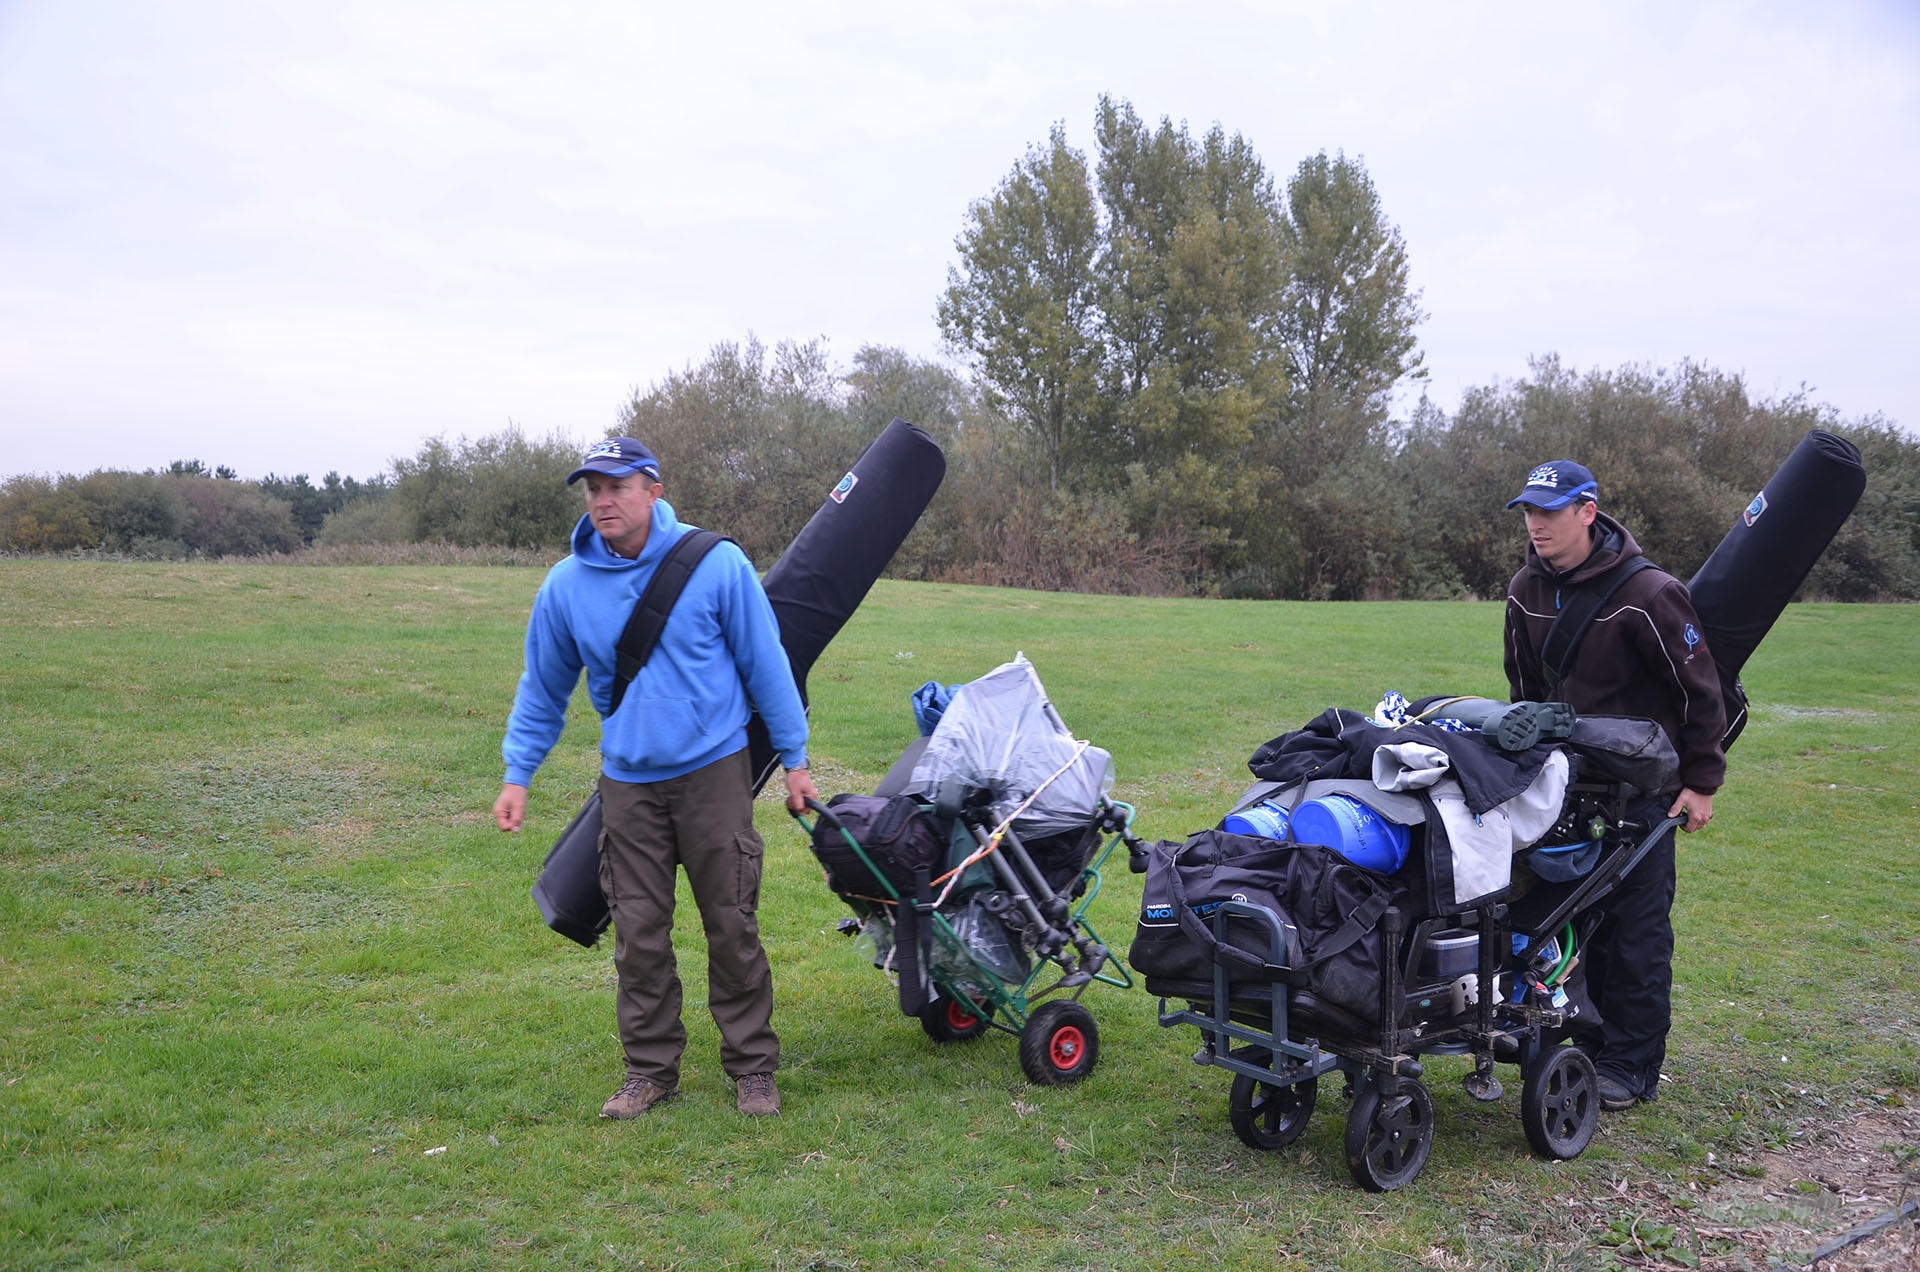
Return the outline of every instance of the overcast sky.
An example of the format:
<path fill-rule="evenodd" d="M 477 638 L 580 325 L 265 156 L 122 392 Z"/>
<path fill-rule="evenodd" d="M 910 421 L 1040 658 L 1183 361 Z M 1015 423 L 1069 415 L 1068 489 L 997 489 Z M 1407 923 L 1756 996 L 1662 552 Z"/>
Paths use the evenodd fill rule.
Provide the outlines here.
<path fill-rule="evenodd" d="M 1428 319 L 1419 331 L 1435 403 L 1451 413 L 1465 388 L 1525 376 L 1530 356 L 1554 352 L 1579 370 L 1698 361 L 1743 375 L 1757 398 L 1805 392 L 1850 420 L 1875 413 L 1920 430 L 1920 3 L 1910 0 L 1805 3 L 954 3 L 488 3 L 481 0 L 0 0 L 0 475 L 150 468 L 192 457 L 242 474 L 374 476 L 433 436 L 478 437 L 515 423 L 533 435 L 600 436 L 633 391 L 701 361 L 716 342 L 823 338 L 842 365 L 867 342 L 940 357 L 934 309 L 964 216 L 1058 120 L 1089 154 L 1097 95 L 1125 97 L 1141 116 L 1242 133 L 1280 181 L 1318 150 L 1361 157 L 1406 241 Z"/>

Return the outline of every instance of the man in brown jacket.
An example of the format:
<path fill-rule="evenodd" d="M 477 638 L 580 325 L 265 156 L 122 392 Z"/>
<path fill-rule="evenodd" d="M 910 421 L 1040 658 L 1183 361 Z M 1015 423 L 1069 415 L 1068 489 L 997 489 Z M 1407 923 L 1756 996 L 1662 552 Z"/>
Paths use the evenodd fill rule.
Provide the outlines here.
<path fill-rule="evenodd" d="M 1554 683 L 1540 656 L 1557 615 L 1571 595 L 1642 552 L 1628 529 L 1598 508 L 1598 484 L 1586 467 L 1558 459 L 1531 469 L 1522 492 L 1506 505 L 1523 509 L 1529 540 L 1526 563 L 1510 583 L 1505 622 L 1505 665 L 1513 701 L 1563 701 L 1583 714 L 1639 717 L 1659 723 L 1679 754 L 1677 785 L 1632 812 L 1648 824 L 1683 814 L 1688 833 L 1703 829 L 1713 816 L 1713 796 L 1724 780 L 1724 708 L 1714 664 L 1685 585 L 1655 566 L 1629 575 L 1597 610 L 1562 678 Z M 1605 915 L 1584 950 L 1588 991 L 1602 1021 L 1598 1036 L 1582 1038 L 1598 1073 L 1602 1107 L 1614 1112 L 1656 1098 L 1671 1016 L 1673 933 L 1670 913 L 1676 885 L 1675 838 L 1670 831 L 1602 903 Z"/>

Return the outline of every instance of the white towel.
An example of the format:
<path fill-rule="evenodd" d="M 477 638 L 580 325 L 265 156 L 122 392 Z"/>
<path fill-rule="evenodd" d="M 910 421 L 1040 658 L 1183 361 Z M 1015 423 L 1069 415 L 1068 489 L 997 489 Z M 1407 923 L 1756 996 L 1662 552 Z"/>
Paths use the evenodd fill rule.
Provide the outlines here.
<path fill-rule="evenodd" d="M 1512 855 L 1531 846 L 1558 821 L 1569 778 L 1569 764 L 1564 751 L 1551 752 L 1534 781 L 1523 793 L 1477 817 L 1469 810 L 1458 781 L 1450 776 L 1450 764 L 1444 751 L 1425 744 L 1410 742 L 1378 746 L 1372 760 L 1374 784 L 1384 790 L 1424 789 L 1443 823 L 1453 854 L 1454 904 L 1465 904 L 1510 885 Z"/>

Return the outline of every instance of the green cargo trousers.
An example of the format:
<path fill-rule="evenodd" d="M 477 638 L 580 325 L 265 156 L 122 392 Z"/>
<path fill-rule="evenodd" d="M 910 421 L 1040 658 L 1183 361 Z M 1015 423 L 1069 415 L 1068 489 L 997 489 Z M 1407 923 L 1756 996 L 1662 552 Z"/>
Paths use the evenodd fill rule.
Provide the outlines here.
<path fill-rule="evenodd" d="M 684 867 L 704 927 L 708 957 L 708 1006 L 721 1036 L 721 1067 L 731 1077 L 774 1072 L 779 1062 L 778 1039 L 771 1025 L 772 981 L 756 918 L 765 846 L 753 827 L 748 752 L 744 750 L 680 777 L 654 783 L 632 784 L 599 777 L 603 816 L 600 876 L 615 932 L 616 1016 L 628 1075 L 647 1078 L 670 1090 L 676 1088 L 687 1033 L 681 1019 L 682 991 L 672 941 L 677 867 Z"/>

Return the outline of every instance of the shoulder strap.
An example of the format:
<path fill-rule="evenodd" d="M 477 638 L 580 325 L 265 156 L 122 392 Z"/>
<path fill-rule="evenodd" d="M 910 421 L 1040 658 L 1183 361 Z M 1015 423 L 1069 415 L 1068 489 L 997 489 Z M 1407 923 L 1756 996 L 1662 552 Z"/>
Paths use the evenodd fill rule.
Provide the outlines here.
<path fill-rule="evenodd" d="M 1575 652 L 1598 611 L 1628 578 L 1644 569 L 1655 568 L 1652 561 L 1641 555 L 1628 558 L 1618 563 L 1606 573 L 1577 586 L 1565 600 L 1558 613 L 1541 650 L 1541 667 L 1549 690 L 1555 688 L 1570 669 Z"/>
<path fill-rule="evenodd" d="M 635 607 L 617 645 L 616 673 L 608 716 L 617 712 L 628 686 L 650 657 L 668 618 L 693 570 L 711 549 L 728 538 L 712 530 L 693 529 L 675 542 L 661 562 Z"/>

